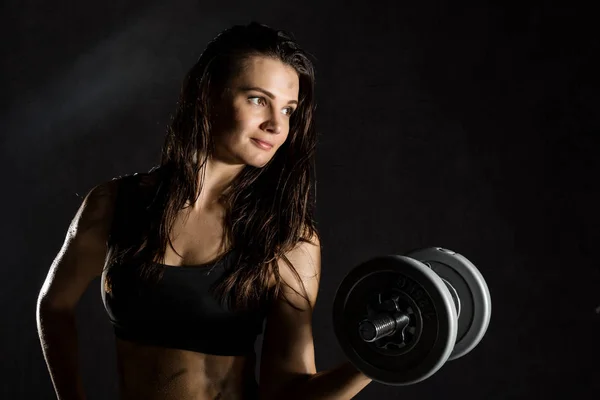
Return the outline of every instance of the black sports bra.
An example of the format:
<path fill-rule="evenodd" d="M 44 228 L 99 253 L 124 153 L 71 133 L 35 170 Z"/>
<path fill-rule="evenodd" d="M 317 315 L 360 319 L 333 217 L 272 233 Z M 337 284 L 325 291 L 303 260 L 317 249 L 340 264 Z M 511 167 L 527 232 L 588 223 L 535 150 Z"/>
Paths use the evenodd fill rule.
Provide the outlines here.
<path fill-rule="evenodd" d="M 133 261 L 110 265 L 102 275 L 101 290 L 103 302 L 117 337 L 126 340 L 144 344 L 195 351 L 208 354 L 223 355 L 243 355 L 254 352 L 254 346 L 257 336 L 263 332 L 263 325 L 266 314 L 265 308 L 256 311 L 232 312 L 209 293 L 209 289 L 214 282 L 222 277 L 226 266 L 236 259 L 234 250 L 224 255 L 220 260 L 205 265 L 178 267 L 155 264 L 165 270 L 161 279 L 158 283 L 149 286 L 142 284 Z M 117 201 L 117 209 L 122 205 Z M 122 198 L 123 192 L 117 197 Z M 124 181 L 131 179 L 127 176 Z"/>

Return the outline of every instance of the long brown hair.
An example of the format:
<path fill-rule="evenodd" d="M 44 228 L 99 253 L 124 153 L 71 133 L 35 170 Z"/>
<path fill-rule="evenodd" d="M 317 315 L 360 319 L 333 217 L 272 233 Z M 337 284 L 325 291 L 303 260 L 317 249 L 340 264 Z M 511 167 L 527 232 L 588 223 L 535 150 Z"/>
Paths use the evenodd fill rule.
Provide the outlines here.
<path fill-rule="evenodd" d="M 202 190 L 202 181 L 198 181 L 199 174 L 214 150 L 211 128 L 217 98 L 230 78 L 242 68 L 244 61 L 255 55 L 272 57 L 295 69 L 299 77 L 299 97 L 297 110 L 290 116 L 290 130 L 287 140 L 265 166 L 258 168 L 246 165 L 219 199 L 225 208 L 223 243 L 229 243 L 236 257 L 213 290 L 223 304 L 237 310 L 255 309 L 280 294 L 282 281 L 277 264 L 278 258 L 287 264 L 304 290 L 302 295 L 310 306 L 305 288 L 296 269 L 285 255 L 300 242 L 305 242 L 318 234 L 313 216 L 315 203 L 315 150 L 317 139 L 314 121 L 315 102 L 314 95 L 314 69 L 308 53 L 302 50 L 289 33 L 253 22 L 245 26 L 235 26 L 222 32 L 210 42 L 196 63 L 185 76 L 176 110 L 167 131 L 160 164 L 156 171 L 157 180 L 139 205 L 135 240 L 119 249 L 120 257 L 138 257 L 141 263 L 140 272 L 143 277 L 161 279 L 163 270 L 155 260 L 163 263 L 167 245 L 172 246 L 169 234 L 180 211 L 188 204 L 193 204 Z M 275 278 L 275 287 L 269 291 L 269 278 Z M 134 218 L 130 211 L 127 220 Z"/>

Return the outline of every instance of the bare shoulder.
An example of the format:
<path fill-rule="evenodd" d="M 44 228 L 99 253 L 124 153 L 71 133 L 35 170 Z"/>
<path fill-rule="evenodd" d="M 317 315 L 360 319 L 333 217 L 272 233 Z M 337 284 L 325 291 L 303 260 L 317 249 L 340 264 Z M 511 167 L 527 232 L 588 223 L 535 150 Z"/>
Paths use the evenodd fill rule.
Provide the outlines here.
<path fill-rule="evenodd" d="M 116 216 L 117 198 L 125 198 L 130 195 L 137 199 L 137 195 L 147 189 L 155 187 L 158 181 L 158 174 L 153 171 L 145 173 L 136 173 L 117 177 L 97 185 L 88 192 L 72 222 L 66 239 L 77 239 L 80 246 L 96 248 L 100 246 L 104 248 L 114 224 Z M 120 206 L 127 208 L 128 201 L 123 202 L 119 199 Z"/>
<path fill-rule="evenodd" d="M 285 259 L 277 260 L 278 267 L 282 282 L 281 290 L 271 306 L 268 315 L 263 341 L 260 369 L 260 377 L 259 392 L 261 398 L 269 399 L 282 398 L 285 386 L 292 381 L 304 379 L 316 373 L 313 338 L 312 333 L 312 311 L 316 304 L 321 274 L 321 247 L 318 235 L 314 234 L 309 237 L 307 241 L 299 241 L 293 249 L 286 253 L 285 257 L 289 263 Z"/>
<path fill-rule="evenodd" d="M 119 180 L 115 179 L 95 186 L 87 193 L 71 222 L 68 228 L 63 244 L 50 267 L 46 278 L 39 294 L 39 304 L 59 309 L 74 309 L 81 296 L 91 281 L 102 273 L 107 252 L 107 240 L 112 221 L 117 193 Z"/>
<path fill-rule="evenodd" d="M 120 182 L 122 178 L 117 178 L 110 181 L 104 182 L 93 187 L 86 195 L 71 225 L 71 229 L 82 230 L 84 232 L 90 229 L 99 228 L 103 225 L 106 227 L 110 224 L 110 220 L 113 215 Z M 76 231 L 69 233 L 78 233 Z"/>
<path fill-rule="evenodd" d="M 155 186 L 159 182 L 161 173 L 161 168 L 157 167 L 150 169 L 150 171 L 141 173 L 135 173 L 133 176 L 138 178 L 138 182 L 139 186 L 144 187 L 148 187 Z"/>
<path fill-rule="evenodd" d="M 321 248 L 320 239 L 316 233 L 307 238 L 306 241 L 299 241 L 293 249 L 285 254 L 289 264 L 283 259 L 278 260 L 278 267 L 282 282 L 282 291 L 293 304 L 302 308 L 306 305 L 306 301 L 301 299 L 301 295 L 305 288 L 308 293 L 312 308 L 315 305 L 321 274 Z M 293 271 L 297 272 L 304 287 L 298 282 L 298 277 Z"/>

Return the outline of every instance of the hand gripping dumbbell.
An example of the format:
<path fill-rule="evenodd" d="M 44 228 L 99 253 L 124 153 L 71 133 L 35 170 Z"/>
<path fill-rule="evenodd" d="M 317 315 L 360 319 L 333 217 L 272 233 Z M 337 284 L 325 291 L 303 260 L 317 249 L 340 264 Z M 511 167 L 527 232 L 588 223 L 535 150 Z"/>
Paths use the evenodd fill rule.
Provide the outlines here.
<path fill-rule="evenodd" d="M 383 384 L 399 386 L 412 384 L 425 380 L 439 370 L 447 360 L 454 360 L 467 354 L 480 342 L 487 330 L 491 315 L 491 298 L 486 282 L 475 266 L 460 254 L 437 246 L 409 252 L 406 256 L 391 255 L 374 258 L 357 266 L 346 275 L 336 292 L 333 308 L 334 331 L 344 353 L 357 369 L 372 379 Z"/>

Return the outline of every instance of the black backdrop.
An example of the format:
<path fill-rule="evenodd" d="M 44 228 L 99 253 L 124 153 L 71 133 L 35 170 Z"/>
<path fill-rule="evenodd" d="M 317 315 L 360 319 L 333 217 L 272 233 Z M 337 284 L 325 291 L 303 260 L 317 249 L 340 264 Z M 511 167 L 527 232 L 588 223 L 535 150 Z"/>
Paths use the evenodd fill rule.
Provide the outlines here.
<path fill-rule="evenodd" d="M 465 399 L 596 398 L 599 384 L 600 268 L 592 253 L 599 238 L 598 147 L 599 121 L 598 43 L 594 12 L 572 2 L 522 2 L 516 6 L 451 1 L 319 3 L 250 2 L 233 5 L 179 1 L 100 2 L 5 1 L 2 7 L 2 216 L 1 340 L 0 397 L 9 399 L 52 399 L 53 392 L 35 327 L 35 300 L 51 263 L 63 241 L 69 223 L 86 192 L 96 184 L 122 174 L 145 171 L 157 162 L 169 114 L 174 110 L 181 80 L 209 40 L 225 27 L 254 20 L 291 31 L 317 59 L 318 131 L 318 221 L 323 237 L 323 273 L 314 326 L 317 369 L 334 368 L 345 359 L 332 331 L 331 310 L 336 287 L 351 267 L 377 254 L 402 253 L 418 247 L 442 246 L 462 253 L 479 267 L 492 293 L 493 314 L 488 333 L 477 348 L 461 359 L 446 364 L 435 376 L 419 384 L 400 388 L 372 383 L 356 399 L 461 398 Z M 116 397 L 116 368 L 111 327 L 101 304 L 99 280 L 93 281 L 77 308 L 83 376 L 89 400 Z"/>

